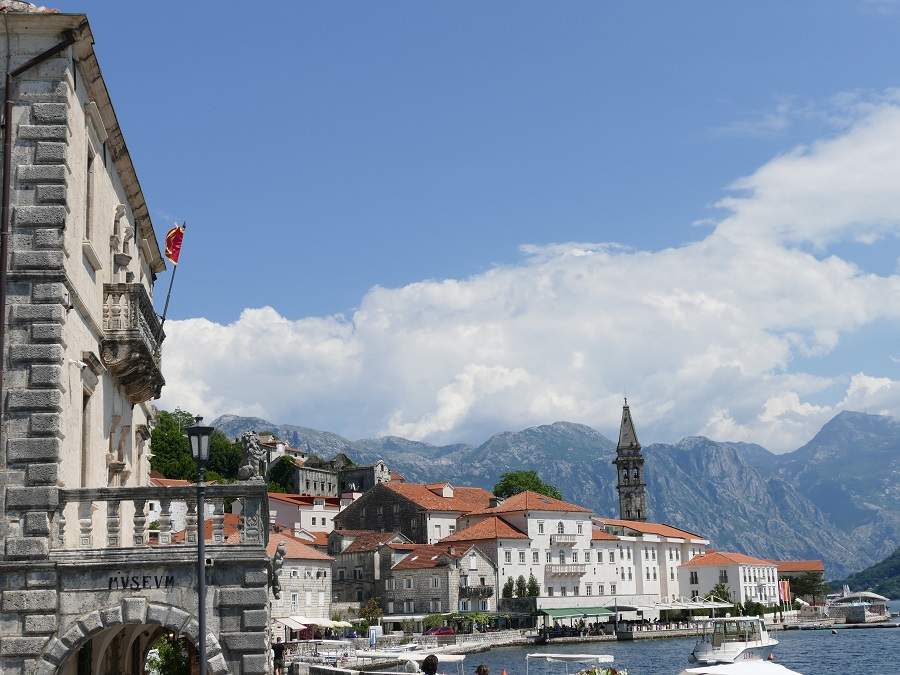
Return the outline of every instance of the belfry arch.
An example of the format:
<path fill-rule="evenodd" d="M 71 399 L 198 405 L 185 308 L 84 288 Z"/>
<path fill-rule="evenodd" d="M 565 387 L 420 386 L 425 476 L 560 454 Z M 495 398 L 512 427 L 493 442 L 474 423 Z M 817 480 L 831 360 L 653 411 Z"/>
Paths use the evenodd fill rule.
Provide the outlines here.
<path fill-rule="evenodd" d="M 117 604 L 83 614 L 63 627 L 49 642 L 35 672 L 41 674 L 78 675 L 80 659 L 84 668 L 97 675 L 143 675 L 147 652 L 155 639 L 164 631 L 182 635 L 195 647 L 199 639 L 197 617 L 179 607 L 161 603 L 149 602 L 143 597 L 126 597 Z M 213 633 L 207 632 L 206 641 L 208 672 L 212 675 L 227 675 L 229 671 L 219 641 Z"/>

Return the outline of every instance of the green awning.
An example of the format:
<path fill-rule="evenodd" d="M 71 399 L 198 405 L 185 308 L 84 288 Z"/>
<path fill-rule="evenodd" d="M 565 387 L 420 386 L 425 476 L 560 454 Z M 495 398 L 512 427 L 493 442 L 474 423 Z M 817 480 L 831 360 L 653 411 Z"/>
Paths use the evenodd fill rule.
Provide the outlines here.
<path fill-rule="evenodd" d="M 576 608 L 550 608 L 542 609 L 538 614 L 556 619 L 569 618 L 584 618 L 591 617 L 612 616 L 614 612 L 604 607 L 578 607 Z"/>

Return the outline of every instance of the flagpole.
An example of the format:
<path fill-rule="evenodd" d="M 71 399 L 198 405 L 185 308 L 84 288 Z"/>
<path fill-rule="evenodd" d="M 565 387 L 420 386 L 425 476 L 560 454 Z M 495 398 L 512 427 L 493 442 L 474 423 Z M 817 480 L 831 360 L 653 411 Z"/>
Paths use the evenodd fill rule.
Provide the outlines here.
<path fill-rule="evenodd" d="M 162 336 L 163 329 L 167 314 L 168 309 L 175 276 L 178 268 L 178 262 L 173 262 L 174 266 L 170 280 L 160 324 L 159 333 L 157 336 L 157 343 Z M 180 226 L 186 231 L 186 222 Z"/>

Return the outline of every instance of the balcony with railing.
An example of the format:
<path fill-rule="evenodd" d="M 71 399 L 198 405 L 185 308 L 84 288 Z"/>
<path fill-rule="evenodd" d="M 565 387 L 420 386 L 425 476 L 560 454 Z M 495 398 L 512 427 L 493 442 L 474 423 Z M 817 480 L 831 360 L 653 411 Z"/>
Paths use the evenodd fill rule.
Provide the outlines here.
<path fill-rule="evenodd" d="M 459 598 L 464 599 L 484 599 L 492 597 L 494 594 L 494 589 L 493 585 L 475 585 L 471 586 L 459 586 Z"/>
<path fill-rule="evenodd" d="M 551 537 L 551 544 L 554 545 L 572 545 L 576 544 L 578 540 L 578 536 L 575 534 L 552 534 Z"/>
<path fill-rule="evenodd" d="M 566 576 L 585 575 L 587 567 L 585 564 L 564 564 L 549 564 L 545 566 L 545 574 L 548 576 Z"/>
<path fill-rule="evenodd" d="M 241 551 L 257 552 L 266 546 L 268 517 L 265 483 L 248 482 L 205 486 L 205 505 L 209 507 L 207 519 L 198 517 L 196 487 L 122 487 L 59 489 L 59 505 L 54 515 L 51 557 L 59 561 L 75 562 L 86 556 L 95 559 L 164 559 L 180 552 L 195 552 L 200 535 L 207 543 L 208 555 L 239 555 Z M 240 500 L 242 507 L 239 517 L 234 517 L 237 532 L 231 527 L 230 537 L 226 527 L 225 503 L 229 500 Z M 180 505 L 186 513 L 184 530 L 173 533 L 172 522 L 173 506 Z M 157 501 L 160 509 L 152 513 L 156 520 L 152 538 L 148 520 L 148 503 Z"/>
<path fill-rule="evenodd" d="M 104 335 L 101 345 L 101 357 L 105 366 L 124 389 L 130 401 L 135 405 L 158 397 L 164 382 L 160 365 L 160 347 L 164 337 L 159 319 L 144 286 L 137 283 L 104 284 L 103 313 L 103 329 Z"/>

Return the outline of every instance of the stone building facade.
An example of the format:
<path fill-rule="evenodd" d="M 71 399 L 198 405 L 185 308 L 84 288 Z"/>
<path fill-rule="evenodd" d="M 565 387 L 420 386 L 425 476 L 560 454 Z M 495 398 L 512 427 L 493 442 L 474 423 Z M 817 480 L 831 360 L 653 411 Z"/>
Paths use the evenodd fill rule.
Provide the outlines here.
<path fill-rule="evenodd" d="M 391 567 L 415 547 L 403 534 L 395 532 L 345 531 L 333 531 L 329 536 L 329 550 L 334 559 L 333 568 L 333 598 L 335 602 L 350 603 L 364 603 L 371 598 L 383 598 L 384 581 L 389 577 Z"/>
<path fill-rule="evenodd" d="M 284 543 L 286 552 L 279 580 L 281 589 L 280 598 L 271 600 L 272 631 L 274 636 L 281 637 L 284 642 L 291 638 L 288 625 L 277 620 L 294 616 L 306 618 L 329 619 L 331 615 L 332 589 L 332 558 L 314 549 L 289 534 L 271 533 L 268 544 L 268 552 L 274 556 L 278 544 Z"/>
<path fill-rule="evenodd" d="M 11 191 L 0 224 L 10 232 L 0 260 L 3 293 L 0 470 L 0 665 L 3 674 L 32 673 L 142 673 L 148 645 L 165 630 L 181 632 L 196 644 L 198 639 L 196 579 L 196 506 L 193 489 L 149 487 L 149 442 L 154 400 L 163 386 L 160 352 L 164 336 L 152 303 L 153 282 L 164 265 L 146 204 L 94 52 L 92 32 L 84 15 L 50 14 L 35 9 L 5 14 L 0 30 L 11 57 L 0 55 L 12 85 L 5 88 L 4 174 Z M 225 552 L 215 526 L 207 555 L 208 664 L 211 673 L 264 673 L 267 668 L 267 571 L 264 487 L 246 485 L 210 487 L 211 503 L 233 496 L 246 501 L 242 541 Z M 170 505 L 178 500 L 188 502 L 188 545 L 172 544 Z M 160 502 L 159 547 L 148 547 L 146 503 L 153 498 Z"/>
<path fill-rule="evenodd" d="M 646 487 L 643 474 L 644 459 L 641 450 L 641 446 L 637 438 L 629 407 L 626 400 L 623 410 L 619 436 L 616 452 L 616 457 L 612 464 L 616 464 L 617 478 L 617 489 L 619 500 L 620 519 L 640 521 L 647 519 Z"/>

